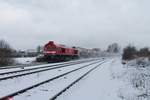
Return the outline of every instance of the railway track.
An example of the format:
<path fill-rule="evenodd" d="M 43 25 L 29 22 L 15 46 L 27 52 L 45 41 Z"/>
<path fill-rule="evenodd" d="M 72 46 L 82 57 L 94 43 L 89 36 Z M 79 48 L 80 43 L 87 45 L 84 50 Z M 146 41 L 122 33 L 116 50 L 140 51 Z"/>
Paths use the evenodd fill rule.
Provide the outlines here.
<path fill-rule="evenodd" d="M 14 78 L 24 76 L 33 74 L 46 71 L 57 69 L 70 66 L 73 65 L 84 63 L 91 61 L 96 61 L 94 60 L 89 60 L 87 61 L 81 61 L 68 63 L 62 64 L 60 64 L 49 66 L 40 67 L 36 68 L 29 69 L 21 70 L 11 72 L 1 73 L 0 75 L 10 74 L 15 73 L 29 71 L 32 71 L 31 72 L 17 74 L 15 75 L 6 76 L 2 77 L 4 76 L 0 77 L 0 81 Z M 36 70 L 34 71 L 31 70 Z"/>
<path fill-rule="evenodd" d="M 35 64 L 29 64 L 17 65 L 4 67 L 0 67 L 0 70 L 10 69 L 17 68 L 22 68 L 26 67 L 26 68 L 34 66 L 46 64 L 47 63 L 39 63 Z"/>
<path fill-rule="evenodd" d="M 25 65 L 7 66 L 7 67 L 0 67 L 0 70 L 7 70 L 7 69 L 9 70 L 9 69 L 16 69 L 16 68 L 22 69 L 22 68 L 29 68 L 34 66 L 39 66 L 39 65 L 50 65 L 50 64 L 57 65 L 57 64 L 61 64 L 61 63 L 75 62 L 75 61 L 79 61 L 79 60 L 73 60 L 74 61 L 60 62 L 60 63 L 56 63 L 56 64 L 50 63 L 50 64 L 47 64 L 47 63 L 37 63 L 37 64 L 25 64 Z M 90 59 L 86 59 L 86 60 L 90 60 Z M 81 61 L 81 60 L 80 60 Z"/>
<path fill-rule="evenodd" d="M 60 78 L 71 73 L 78 71 L 92 65 L 97 64 L 99 65 L 95 65 L 97 66 L 91 69 L 83 75 L 73 82 L 68 86 L 54 96 L 49 100 L 53 100 L 63 92 L 67 90 L 66 89 L 70 87 L 74 84 L 80 80 L 88 74 L 95 69 L 100 65 L 104 63 L 106 61 L 95 61 L 97 62 L 93 62 L 87 65 L 81 66 L 83 67 L 77 68 L 62 74 L 54 77 L 41 82 L 34 85 L 28 87 L 15 92 L 7 95 L 0 98 L 0 100 L 7 100 L 7 99 L 18 95 L 32 89 L 41 85 L 52 81 Z"/>
<path fill-rule="evenodd" d="M 46 65 L 48 64 L 44 65 L 36 66 L 26 66 L 29 67 L 34 67 L 32 68 L 24 69 L 11 71 L 1 72 L 0 71 L 0 75 L 4 75 L 11 74 L 15 73 L 28 71 L 40 69 L 44 68 L 53 67 L 61 65 L 74 63 L 79 62 L 79 63 L 82 62 L 80 63 L 84 62 L 82 63 L 86 62 L 96 60 L 96 59 L 91 59 L 93 60 L 89 60 L 77 61 L 73 61 L 67 62 L 56 64 L 48 65 L 50 64 Z M 98 60 L 99 59 L 97 59 L 97 60 Z"/>
<path fill-rule="evenodd" d="M 86 76 L 91 72 L 100 66 L 102 63 L 99 64 L 85 73 L 77 79 L 63 89 L 56 94 L 48 100 L 54 100 L 59 96 L 66 91 L 68 90 L 66 89 L 68 89 L 78 82 Z"/>

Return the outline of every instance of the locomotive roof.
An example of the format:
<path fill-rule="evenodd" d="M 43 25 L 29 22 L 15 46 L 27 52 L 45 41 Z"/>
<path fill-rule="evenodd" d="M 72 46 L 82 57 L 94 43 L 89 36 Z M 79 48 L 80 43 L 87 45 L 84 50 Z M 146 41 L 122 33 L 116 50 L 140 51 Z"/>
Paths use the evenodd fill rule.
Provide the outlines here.
<path fill-rule="evenodd" d="M 70 47 L 62 44 L 58 44 L 53 41 L 49 41 L 46 45 L 53 44 L 58 47 L 65 48 L 70 48 L 71 49 L 72 48 L 73 50 L 73 47 Z"/>

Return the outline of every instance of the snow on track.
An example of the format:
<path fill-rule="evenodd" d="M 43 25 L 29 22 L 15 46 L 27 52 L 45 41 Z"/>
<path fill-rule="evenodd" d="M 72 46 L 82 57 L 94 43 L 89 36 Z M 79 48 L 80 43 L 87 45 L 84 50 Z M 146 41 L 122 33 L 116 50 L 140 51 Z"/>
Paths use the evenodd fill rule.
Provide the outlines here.
<path fill-rule="evenodd" d="M 8 72 L 20 70 L 27 69 L 35 68 L 40 67 L 49 66 L 59 64 L 61 63 L 54 63 L 52 64 L 44 64 L 32 66 L 22 67 L 15 68 L 7 69 L 0 69 L 0 73 Z"/>
<path fill-rule="evenodd" d="M 76 60 L 65 62 L 56 63 L 44 64 L 36 65 L 30 66 L 26 66 L 14 68 L 11 68 L 7 67 L 10 69 L 0 69 L 0 73 L 3 73 L 8 72 L 21 70 L 26 69 L 36 68 L 40 67 L 49 66 L 61 64 L 73 62 L 82 61 L 93 60 L 95 59 L 93 59 L 89 58 L 91 59 L 86 59 Z M 14 65 L 14 67 L 15 67 L 15 66 Z M 2 66 L 2 68 L 3 68 L 3 67 Z M 5 66 L 5 68 L 6 68 L 6 67 Z"/>
<path fill-rule="evenodd" d="M 97 63 L 92 65 L 91 65 L 85 68 L 69 74 L 65 76 L 60 78 L 48 83 L 42 85 L 26 92 L 15 97 L 14 96 L 14 100 L 38 100 L 36 99 L 41 100 L 48 100 L 56 94 L 65 87 L 66 87 L 81 76 L 91 69 L 95 67 L 95 66 L 100 64 L 101 63 Z"/>
<path fill-rule="evenodd" d="M 61 74 L 69 71 L 73 69 L 78 68 L 80 67 L 88 64 L 92 62 L 89 62 L 87 63 L 75 65 L 72 65 L 72 67 L 68 67 L 57 69 L 44 72 L 42 72 L 35 74 L 30 75 L 16 78 L 2 81 L 0 83 L 0 89 L 2 90 L 6 90 L 4 91 L 0 91 L 0 97 L 2 97 L 6 95 L 16 91 L 19 90 L 20 90 L 27 87 L 43 81 L 45 80 Z"/>
<path fill-rule="evenodd" d="M 61 67 L 65 67 L 80 63 L 88 62 L 92 60 L 84 60 L 86 61 L 81 61 L 71 62 L 65 63 L 55 64 L 50 66 L 49 64 L 49 66 L 47 65 L 40 67 L 38 67 L 27 69 L 15 71 L 3 73 L 0 73 L 0 81 L 3 80 L 7 79 L 14 78 L 17 76 L 19 77 L 20 76 L 24 76 L 30 74 L 36 73 L 44 71 L 51 70 L 56 68 L 56 69 Z"/>
<path fill-rule="evenodd" d="M 46 70 L 55 68 L 57 69 L 59 67 L 63 66 L 67 67 L 65 66 L 70 66 L 71 63 L 67 64 L 68 63 L 64 64 L 61 64 L 59 65 L 60 64 L 56 65 L 52 66 L 54 65 L 48 66 L 37 67 L 32 69 L 32 68 L 28 70 L 29 69 L 21 70 L 19 71 L 21 72 L 17 72 L 8 74 L 0 75 L 0 81 L 1 79 L 1 78 L 14 76 L 17 75 L 30 73 L 38 71 L 44 70 L 48 71 Z M 72 63 L 72 65 L 73 65 L 73 64 Z"/>

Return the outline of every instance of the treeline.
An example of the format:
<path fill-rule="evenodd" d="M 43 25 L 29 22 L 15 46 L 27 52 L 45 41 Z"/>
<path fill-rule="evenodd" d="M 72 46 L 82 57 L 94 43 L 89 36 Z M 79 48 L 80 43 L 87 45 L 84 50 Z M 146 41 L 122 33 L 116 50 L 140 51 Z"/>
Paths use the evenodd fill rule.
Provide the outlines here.
<path fill-rule="evenodd" d="M 40 46 L 37 47 L 37 49 L 31 49 L 24 51 L 19 50 L 19 51 L 16 50 L 12 48 L 9 44 L 10 43 L 8 43 L 4 40 L 0 40 L 0 67 L 3 66 L 11 65 L 15 63 L 13 59 L 13 58 L 20 57 L 35 57 L 40 54 L 42 53 L 42 47 Z"/>
<path fill-rule="evenodd" d="M 140 57 L 150 57 L 150 51 L 148 47 L 142 48 L 138 50 L 135 46 L 134 46 L 128 45 L 130 46 L 125 47 L 123 51 L 122 59 L 125 60 L 130 60 Z"/>
<path fill-rule="evenodd" d="M 13 50 L 8 43 L 4 40 L 0 40 L 0 66 L 2 66 L 9 65 L 13 63 L 13 59 L 9 56 L 13 56 L 12 55 Z"/>

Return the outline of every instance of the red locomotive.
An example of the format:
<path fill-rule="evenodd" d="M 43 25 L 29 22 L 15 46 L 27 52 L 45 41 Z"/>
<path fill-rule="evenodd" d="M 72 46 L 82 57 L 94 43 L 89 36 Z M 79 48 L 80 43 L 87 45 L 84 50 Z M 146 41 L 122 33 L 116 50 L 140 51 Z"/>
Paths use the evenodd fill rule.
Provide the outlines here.
<path fill-rule="evenodd" d="M 66 47 L 67 46 L 57 44 L 52 41 L 49 41 L 44 47 L 44 52 L 43 50 L 44 56 L 44 57 L 48 62 L 59 61 L 63 61 L 67 60 L 74 59 L 78 58 L 78 50 L 74 49 L 76 48 Z"/>

